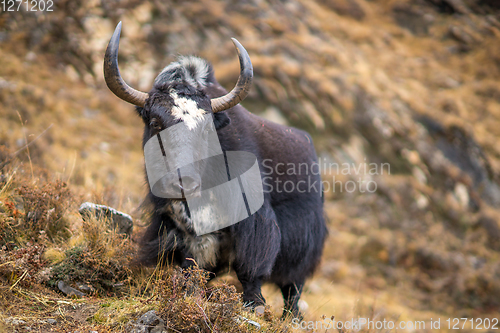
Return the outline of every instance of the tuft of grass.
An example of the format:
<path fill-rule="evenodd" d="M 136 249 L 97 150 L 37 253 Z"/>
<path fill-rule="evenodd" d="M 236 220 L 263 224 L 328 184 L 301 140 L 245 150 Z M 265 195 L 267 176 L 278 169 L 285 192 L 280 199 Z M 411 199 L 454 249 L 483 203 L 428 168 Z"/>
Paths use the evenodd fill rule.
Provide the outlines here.
<path fill-rule="evenodd" d="M 124 326 L 130 322 L 131 318 L 135 318 L 147 312 L 148 311 L 156 309 L 155 305 L 145 301 L 144 299 L 138 298 L 127 298 L 121 299 L 109 299 L 104 303 L 101 304 L 99 308 L 89 319 L 90 322 L 107 326 L 120 331 L 124 328 Z"/>
<path fill-rule="evenodd" d="M 63 261 L 66 257 L 65 252 L 57 248 L 50 248 L 46 249 L 43 255 L 43 258 L 53 265 L 57 264 Z"/>
<path fill-rule="evenodd" d="M 17 160 L 7 147 L 0 145 L 0 245 L 6 245 L 10 247 L 24 244 L 30 241 L 40 243 L 62 241 L 70 237 L 70 226 L 65 214 L 72 201 L 72 196 L 67 184 L 59 180 L 54 180 L 48 175 L 46 170 Z"/>
<path fill-rule="evenodd" d="M 263 317 L 258 317 L 244 308 L 241 299 L 241 294 L 237 292 L 234 286 L 219 282 L 211 286 L 207 286 L 208 278 L 208 273 L 196 267 L 185 270 L 177 268 L 157 266 L 153 271 L 135 271 L 134 276 L 139 284 L 125 296 L 120 298 L 105 298 L 96 311 L 88 318 L 88 322 L 94 325 L 110 328 L 114 331 L 127 331 L 136 320 L 147 311 L 156 310 L 157 314 L 164 322 L 167 330 L 175 332 L 254 332 L 258 329 L 247 321 L 253 321 L 258 323 L 264 331 L 275 332 L 283 332 L 288 331 L 290 324 L 289 319 L 283 320 L 273 315 L 268 307 Z"/>
<path fill-rule="evenodd" d="M 0 277 L 1 285 L 8 284 L 10 289 L 16 286 L 28 287 L 36 283 L 42 282 L 47 278 L 44 269 L 47 264 L 42 255 L 44 250 L 44 246 L 39 244 L 28 242 L 24 247 L 18 247 L 9 250 L 6 245 L 0 248 Z"/>
<path fill-rule="evenodd" d="M 224 283 L 207 289 L 208 276 L 207 272 L 197 267 L 193 267 L 186 270 L 172 269 L 160 273 L 159 277 L 156 281 L 156 287 L 159 294 L 158 299 L 161 318 L 165 321 L 165 325 L 174 331 L 187 332 L 252 332 L 257 330 L 255 326 L 249 325 L 248 320 L 257 321 L 266 331 L 283 332 L 287 330 L 288 321 L 283 321 L 267 311 L 265 317 L 257 317 L 252 313 L 244 309 L 240 293 L 236 293 L 236 287 Z"/>
<path fill-rule="evenodd" d="M 48 182 L 40 186 L 34 186 L 24 185 L 19 188 L 18 193 L 22 197 L 24 209 L 24 229 L 29 237 L 37 237 L 42 230 L 46 235 L 52 242 L 59 238 L 66 239 L 70 237 L 69 225 L 64 215 L 71 202 L 71 195 L 66 183 L 59 181 Z"/>
<path fill-rule="evenodd" d="M 49 285 L 55 287 L 60 279 L 70 283 L 84 283 L 92 286 L 98 293 L 113 294 L 121 293 L 120 287 L 131 280 L 132 271 L 129 265 L 133 252 L 133 246 L 131 240 L 127 237 L 112 230 L 107 229 L 105 222 L 95 219 L 90 219 L 82 223 L 81 236 L 77 236 L 78 240 L 72 243 L 76 246 L 70 247 L 64 252 L 64 259 L 52 267 L 52 273 Z"/>

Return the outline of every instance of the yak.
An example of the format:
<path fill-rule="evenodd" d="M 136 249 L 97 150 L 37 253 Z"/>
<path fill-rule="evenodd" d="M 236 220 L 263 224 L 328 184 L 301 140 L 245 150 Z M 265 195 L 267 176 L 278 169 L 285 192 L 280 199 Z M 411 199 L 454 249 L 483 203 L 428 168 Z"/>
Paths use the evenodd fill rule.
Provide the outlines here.
<path fill-rule="evenodd" d="M 310 135 L 302 130 L 274 123 L 251 113 L 239 104 L 247 95 L 253 79 L 253 70 L 249 55 L 239 42 L 233 39 L 240 61 L 240 74 L 235 86 L 229 93 L 216 81 L 211 64 L 206 60 L 193 56 L 182 56 L 164 68 L 154 81 L 152 89 L 147 93 L 132 88 L 122 79 L 118 67 L 118 52 L 121 22 L 117 25 L 106 50 L 104 61 L 104 76 L 108 87 L 119 98 L 136 106 L 136 112 L 144 123 L 143 145 L 164 129 L 181 122 L 188 124 L 191 131 L 199 131 L 200 115 L 211 116 L 223 152 L 234 151 L 244 151 L 252 153 L 257 158 L 262 182 L 264 200 L 262 206 L 253 214 L 237 223 L 203 235 L 198 235 L 194 232 L 189 209 L 184 198 L 165 198 L 154 195 L 150 189 L 147 199 L 151 202 L 150 222 L 142 238 L 139 256 L 142 263 L 150 265 L 166 260 L 183 268 L 188 268 L 195 264 L 213 274 L 221 274 L 232 269 L 243 287 L 243 304 L 253 309 L 257 306 L 266 304 L 261 292 L 261 285 L 265 282 L 274 283 L 280 288 L 284 299 L 284 315 L 300 316 L 298 304 L 306 278 L 310 277 L 320 261 L 327 232 L 323 207 L 324 198 L 319 172 L 313 169 L 318 166 L 316 153 Z M 185 192 L 191 192 L 200 186 L 200 177 L 193 177 L 188 184 L 177 185 Z M 188 141 L 179 140 L 175 148 L 185 151 L 195 150 Z M 283 167 L 292 164 L 297 166 L 295 172 L 290 173 Z M 161 147 L 167 151 L 174 147 Z"/>

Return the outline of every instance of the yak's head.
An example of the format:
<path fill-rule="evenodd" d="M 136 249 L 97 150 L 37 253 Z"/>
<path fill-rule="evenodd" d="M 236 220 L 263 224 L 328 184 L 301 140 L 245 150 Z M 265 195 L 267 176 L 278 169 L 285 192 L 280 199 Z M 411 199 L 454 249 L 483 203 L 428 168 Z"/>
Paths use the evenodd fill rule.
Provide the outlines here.
<path fill-rule="evenodd" d="M 253 77 L 252 65 L 248 53 L 237 40 L 232 39 L 238 53 L 241 71 L 236 86 L 228 93 L 223 96 L 215 98 L 208 97 L 207 90 L 210 86 L 216 84 L 211 67 L 205 60 L 192 56 L 180 58 L 163 69 L 154 82 L 153 87 L 149 93 L 141 92 L 127 85 L 120 75 L 117 59 L 121 26 L 121 21 L 116 28 L 107 48 L 104 61 L 104 76 L 109 89 L 119 98 L 137 106 L 137 110 L 144 122 L 144 144 L 146 159 L 148 150 L 153 143 L 157 149 L 153 158 L 163 159 L 170 165 L 168 174 L 162 176 L 161 186 L 167 189 L 166 197 L 175 198 L 184 198 L 199 191 L 201 186 L 200 168 L 192 167 L 196 162 L 221 153 L 218 139 L 215 131 L 229 124 L 229 118 L 223 111 L 235 106 L 247 96 Z M 182 169 L 182 178 L 179 170 L 180 166 L 186 166 Z M 148 175 L 151 185 L 151 179 L 148 168 Z"/>

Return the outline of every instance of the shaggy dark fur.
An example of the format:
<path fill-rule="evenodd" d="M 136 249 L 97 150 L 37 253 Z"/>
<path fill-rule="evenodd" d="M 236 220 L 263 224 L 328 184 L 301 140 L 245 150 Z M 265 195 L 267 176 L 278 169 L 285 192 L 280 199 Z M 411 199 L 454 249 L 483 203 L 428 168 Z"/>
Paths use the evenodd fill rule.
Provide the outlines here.
<path fill-rule="evenodd" d="M 261 209 L 250 217 L 229 227 L 211 234 L 216 242 L 216 263 L 206 264 L 203 268 L 215 273 L 222 272 L 230 267 L 235 271 L 243 287 L 243 301 L 254 306 L 265 303 L 261 293 L 261 283 L 271 281 L 281 288 L 285 302 L 284 314 L 299 315 L 297 304 L 306 278 L 312 274 L 320 259 L 327 231 L 323 213 L 323 201 L 320 176 L 312 165 L 317 159 L 311 138 L 306 132 L 276 124 L 254 115 L 238 104 L 225 112 L 214 114 L 214 121 L 223 151 L 250 151 L 257 157 L 264 180 L 265 202 Z M 198 77 L 196 66 L 183 66 L 179 63 L 178 67 L 174 66 L 160 75 L 150 93 L 145 106 L 137 109 L 145 124 L 143 144 L 159 131 L 176 122 L 169 112 L 174 102 L 169 93 L 173 90 L 180 96 L 195 100 L 199 108 L 211 113 L 210 98 L 218 97 L 228 93 L 215 79 L 210 66 L 200 86 L 185 76 Z M 154 264 L 161 260 L 187 267 L 193 264 L 189 245 L 199 240 L 191 229 L 182 227 L 183 223 L 188 225 L 189 215 L 186 202 L 181 202 L 188 214 L 175 214 L 174 201 L 155 197 L 150 192 L 149 197 L 154 206 L 150 224 L 143 238 L 141 256 L 142 263 Z M 282 186 L 287 179 L 296 184 L 303 180 L 306 184 L 288 193 L 276 190 L 274 183 L 280 180 Z M 290 163 L 302 164 L 301 175 L 287 175 L 285 166 Z M 305 164 L 309 172 L 305 174 Z"/>

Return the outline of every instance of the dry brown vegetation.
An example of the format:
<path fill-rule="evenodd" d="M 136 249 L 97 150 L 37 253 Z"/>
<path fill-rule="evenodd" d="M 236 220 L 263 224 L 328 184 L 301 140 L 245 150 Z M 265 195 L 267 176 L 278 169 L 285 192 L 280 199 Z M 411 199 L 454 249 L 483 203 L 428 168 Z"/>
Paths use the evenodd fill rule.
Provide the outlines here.
<path fill-rule="evenodd" d="M 30 162 L 22 162 L 15 158 L 4 158 L 3 162 L 0 198 L 0 263 L 0 304 L 2 311 L 1 318 L 7 327 L 0 327 L 5 330 L 65 331 L 77 329 L 97 330 L 101 332 L 130 331 L 134 328 L 133 321 L 149 310 L 155 309 L 171 329 L 183 332 L 208 332 L 215 331 L 250 332 L 254 329 L 246 322 L 249 318 L 260 321 L 264 328 L 274 331 L 282 331 L 286 325 L 267 309 L 265 318 L 257 318 L 243 308 L 240 296 L 235 287 L 222 283 L 207 287 L 207 273 L 197 268 L 182 272 L 169 267 L 140 268 L 133 265 L 133 257 L 136 247 L 132 239 L 106 227 L 109 223 L 102 219 L 88 218 L 82 222 L 74 213 L 65 212 L 77 209 L 69 202 L 76 197 L 69 193 L 66 183 L 48 178 L 43 170 L 31 169 Z M 68 286 L 87 293 L 84 297 L 63 296 L 59 291 L 61 280 Z M 3 145 L 4 156 L 13 157 Z M 48 321 L 55 319 L 55 324 Z"/>
<path fill-rule="evenodd" d="M 128 322 L 153 308 L 180 331 L 228 331 L 252 329 L 233 320 L 241 315 L 259 322 L 269 331 L 285 329 L 275 316 L 281 312 L 282 301 L 278 291 L 268 286 L 263 292 L 270 306 L 264 319 L 242 312 L 237 293 L 222 282 L 215 289 L 207 288 L 200 272 L 191 275 L 186 283 L 174 282 L 187 278 L 174 270 L 137 270 L 129 265 L 144 221 L 138 209 L 145 194 L 140 126 L 132 107 L 118 100 L 106 89 L 102 75 L 102 55 L 117 20 L 124 22 L 120 53 L 121 74 L 131 85 L 147 91 L 156 73 L 178 54 L 197 54 L 212 61 L 219 81 L 229 88 L 235 82 L 239 68 L 229 37 L 237 37 L 250 53 L 255 71 L 254 89 L 244 103 L 252 112 L 311 131 L 321 160 L 330 163 L 390 163 L 390 174 L 363 175 L 323 174 L 332 187 L 326 194 L 330 233 L 321 267 L 306 287 L 303 298 L 308 305 L 305 320 L 321 320 L 323 315 L 343 320 L 359 317 L 393 320 L 425 320 L 455 317 L 498 317 L 500 310 L 500 149 L 498 144 L 500 113 L 500 42 L 500 14 L 493 0 L 406 0 L 228 1 L 197 1 L 140 1 L 87 2 L 59 1 L 53 13 L 0 13 L 0 301 L 0 332 L 29 327 L 41 331 L 97 330 L 101 332 L 126 330 Z M 131 239 L 104 229 L 105 221 L 82 221 L 76 209 L 83 200 L 107 204 L 133 215 L 137 224 Z M 348 192 L 333 184 L 333 177 L 344 182 L 361 178 L 377 182 L 375 193 Z M 86 283 L 92 292 L 81 300 L 65 297 L 54 287 L 61 278 L 73 286 Z M 179 285 L 195 283 L 189 295 Z M 56 317 L 57 326 L 39 321 Z M 26 325 L 13 325 L 12 318 L 22 319 Z"/>

